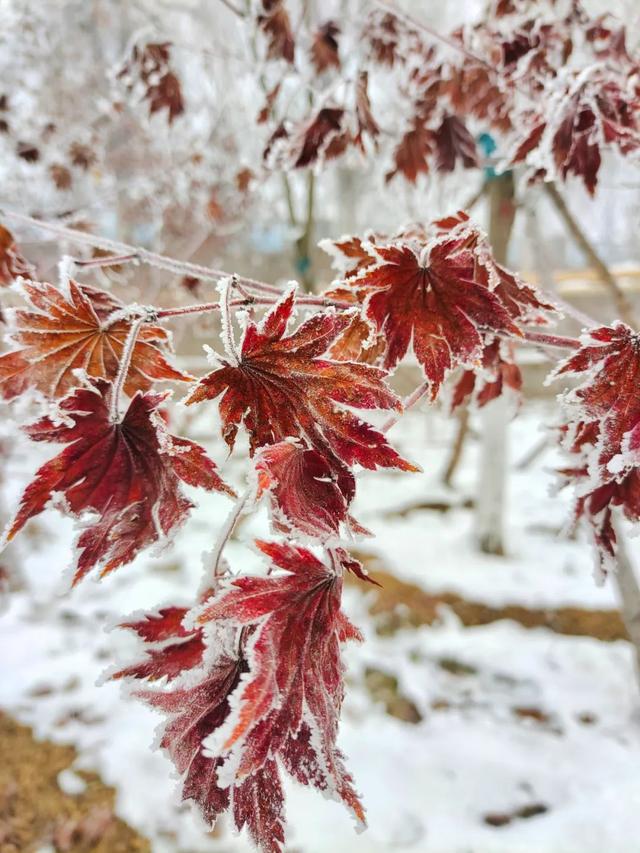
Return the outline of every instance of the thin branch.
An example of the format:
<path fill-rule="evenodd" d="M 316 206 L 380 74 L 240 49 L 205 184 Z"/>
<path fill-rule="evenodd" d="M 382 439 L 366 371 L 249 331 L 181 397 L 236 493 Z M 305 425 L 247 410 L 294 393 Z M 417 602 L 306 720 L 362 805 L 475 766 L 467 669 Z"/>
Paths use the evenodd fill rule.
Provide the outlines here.
<path fill-rule="evenodd" d="M 456 433 L 452 444 L 448 461 L 442 475 L 442 482 L 446 487 L 451 487 L 453 482 L 453 478 L 461 460 L 464 447 L 469 430 L 469 406 L 464 406 L 458 413 L 458 421 Z"/>
<path fill-rule="evenodd" d="M 595 269 L 604 285 L 608 288 L 622 320 L 632 327 L 636 328 L 636 322 L 632 305 L 607 266 L 569 209 L 564 199 L 554 183 L 545 183 L 544 187 L 547 194 L 578 246 Z"/>
<path fill-rule="evenodd" d="M 384 423 L 380 429 L 381 432 L 385 433 L 395 425 L 400 419 L 401 415 L 420 401 L 431 388 L 431 383 L 426 381 L 415 389 L 415 390 L 402 401 L 402 410 L 401 414 L 392 416 Z"/>
<path fill-rule="evenodd" d="M 254 491 L 253 488 L 248 488 L 245 492 L 240 495 L 220 530 L 219 534 L 211 554 L 211 559 L 210 570 L 212 577 L 212 584 L 215 585 L 220 575 L 220 564 L 225 546 L 230 538 L 243 511 L 247 503 L 252 496 Z"/>
<path fill-rule="evenodd" d="M 146 315 L 138 317 L 132 324 L 126 339 L 120 361 L 118 372 L 112 386 L 110 405 L 110 418 L 113 423 L 119 422 L 121 418 L 120 407 L 120 399 L 125 385 L 131 362 L 132 356 L 140 329 L 147 319 Z"/>
<path fill-rule="evenodd" d="M 314 223 L 315 179 L 314 171 L 309 170 L 307 180 L 307 199 L 305 223 L 304 230 L 300 237 L 296 241 L 296 250 L 298 267 L 298 271 L 302 278 L 306 290 L 312 289 L 313 282 L 313 278 L 310 273 L 311 267 L 310 249 L 313 237 Z"/>
<path fill-rule="evenodd" d="M 228 272 L 179 260 L 124 243 L 44 221 L 8 210 L 0 208 L 0 215 L 44 230 L 76 243 L 92 246 L 121 255 L 135 255 L 140 262 L 179 275 L 187 275 L 204 280 L 217 282 L 230 276 Z M 237 282 L 244 289 L 278 298 L 284 295 L 283 289 L 260 281 L 236 275 Z M 297 306 L 308 306 L 331 307 L 346 309 L 354 307 L 351 303 L 322 296 L 303 296 L 296 299 Z M 254 298 L 253 304 L 271 305 L 276 300 Z M 175 312 L 176 317 L 182 312 Z M 192 310 L 184 313 L 194 313 Z M 167 314 L 163 316 L 175 316 Z"/>
<path fill-rule="evenodd" d="M 236 7 L 228 0 L 219 0 L 223 5 L 239 18 L 244 19 L 246 14 L 241 10 Z"/>
<path fill-rule="evenodd" d="M 221 310 L 221 333 L 225 351 L 236 367 L 240 364 L 240 357 L 235 344 L 230 306 L 232 293 L 234 288 L 235 278 L 231 277 L 230 279 L 226 279 L 220 286 L 221 290 L 220 306 Z"/>
<path fill-rule="evenodd" d="M 21 214 L 0 207 L 0 215 L 44 230 L 75 243 L 100 248 L 118 255 L 137 255 L 140 262 L 178 275 L 187 275 L 203 280 L 217 282 L 228 276 L 228 272 L 184 261 L 121 242 L 98 236 Z M 252 279 L 238 276 L 238 281 L 247 289 L 280 296 L 283 292 L 281 288 Z"/>
<path fill-rule="evenodd" d="M 537 344 L 548 347 L 564 349 L 574 350 L 580 347 L 580 341 L 575 338 L 565 336 L 561 336 L 545 333 L 522 329 L 523 339 L 530 343 Z"/>
<path fill-rule="evenodd" d="M 220 310 L 220 301 L 179 307 L 162 309 L 153 312 L 153 318 L 159 320 L 177 317 L 213 312 Z M 231 300 L 228 307 L 245 307 L 254 304 L 273 304 L 273 300 L 263 299 L 257 299 L 253 297 Z"/>
<path fill-rule="evenodd" d="M 101 268 L 118 265 L 131 262 L 135 262 L 139 260 L 139 256 L 137 252 L 129 254 L 117 255 L 112 255 L 104 258 L 99 257 L 86 260 L 71 258 L 72 263 L 75 267 L 88 268 Z"/>

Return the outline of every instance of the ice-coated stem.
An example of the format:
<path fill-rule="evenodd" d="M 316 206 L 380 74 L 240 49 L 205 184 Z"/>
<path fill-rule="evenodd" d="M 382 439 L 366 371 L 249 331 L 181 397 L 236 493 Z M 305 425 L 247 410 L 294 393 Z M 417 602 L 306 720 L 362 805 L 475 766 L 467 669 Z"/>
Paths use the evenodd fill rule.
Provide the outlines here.
<path fill-rule="evenodd" d="M 413 406 L 422 399 L 429 390 L 431 386 L 430 382 L 426 381 L 419 386 L 409 395 L 402 401 L 402 412 L 398 415 L 394 415 L 384 422 L 381 428 L 381 432 L 385 433 L 399 421 L 402 414 Z"/>
<path fill-rule="evenodd" d="M 213 585 L 215 585 L 220 575 L 220 564 L 225 546 L 231 536 L 240 517 L 247 503 L 253 494 L 254 489 L 249 486 L 238 498 L 235 504 L 226 519 L 220 531 L 210 556 L 211 558 L 210 569 Z"/>
<path fill-rule="evenodd" d="M 112 387 L 110 406 L 110 413 L 111 421 L 115 423 L 120 421 L 121 416 L 120 409 L 120 400 L 129 370 L 133 353 L 140 329 L 147 319 L 146 316 L 140 316 L 134 320 L 131 326 L 124 345 L 118 371 Z"/>

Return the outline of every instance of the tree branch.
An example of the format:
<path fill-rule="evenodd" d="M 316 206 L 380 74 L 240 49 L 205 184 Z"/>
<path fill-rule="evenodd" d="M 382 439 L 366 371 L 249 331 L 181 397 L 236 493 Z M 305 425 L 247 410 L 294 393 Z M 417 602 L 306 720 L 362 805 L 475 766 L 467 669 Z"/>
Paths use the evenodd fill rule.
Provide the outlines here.
<path fill-rule="evenodd" d="M 544 188 L 558 213 L 580 249 L 599 275 L 601 281 L 607 287 L 622 320 L 633 328 L 637 326 L 632 305 L 607 266 L 571 212 L 555 184 L 551 183 L 545 183 Z"/>

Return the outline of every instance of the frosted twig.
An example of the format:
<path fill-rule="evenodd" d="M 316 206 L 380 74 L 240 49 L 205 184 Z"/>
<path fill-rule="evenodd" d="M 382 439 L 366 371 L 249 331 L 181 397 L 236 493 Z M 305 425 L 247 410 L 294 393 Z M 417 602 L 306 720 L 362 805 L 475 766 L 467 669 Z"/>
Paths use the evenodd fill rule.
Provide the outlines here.
<path fill-rule="evenodd" d="M 130 365 L 133 352 L 139 332 L 147 317 L 143 315 L 135 319 L 131 326 L 124 345 L 122 355 L 120 361 L 118 372 L 112 386 L 110 406 L 110 418 L 113 423 L 119 422 L 120 418 L 120 399 L 126 380 Z"/>
<path fill-rule="evenodd" d="M 180 260 L 153 252 L 143 248 L 116 241 L 21 214 L 4 208 L 0 208 L 0 215 L 28 225 L 36 227 L 76 243 L 96 247 L 120 256 L 132 256 L 141 263 L 178 275 L 186 275 L 203 280 L 217 282 L 229 276 L 228 272 Z M 285 293 L 282 288 L 246 277 L 236 276 L 237 281 L 245 290 L 279 298 Z M 352 308 L 351 304 L 343 301 L 320 296 L 306 296 L 296 299 L 298 305 L 344 308 Z M 255 300 L 253 304 L 272 304 L 273 300 L 262 302 Z"/>
<path fill-rule="evenodd" d="M 224 548 L 232 534 L 239 519 L 246 505 L 253 493 L 253 488 L 250 487 L 239 496 L 235 504 L 224 523 L 220 531 L 211 554 L 211 563 L 212 581 L 214 586 L 220 574 L 219 568 Z"/>
<path fill-rule="evenodd" d="M 403 413 L 413 406 L 429 391 L 431 384 L 429 381 L 425 381 L 403 400 L 402 405 L 402 412 L 398 415 L 391 416 L 381 427 L 381 432 L 385 433 L 398 422 Z"/>

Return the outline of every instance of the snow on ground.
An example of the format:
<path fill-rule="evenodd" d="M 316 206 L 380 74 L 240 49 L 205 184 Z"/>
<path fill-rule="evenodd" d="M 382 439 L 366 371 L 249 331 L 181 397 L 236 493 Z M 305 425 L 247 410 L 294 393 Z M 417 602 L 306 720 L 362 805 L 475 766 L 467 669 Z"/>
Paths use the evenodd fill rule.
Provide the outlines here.
<path fill-rule="evenodd" d="M 628 644 L 557 635 L 545 629 L 528 630 L 508 621 L 467 629 L 445 612 L 442 625 L 378 636 L 361 591 L 348 588 L 345 609 L 367 636 L 364 645 L 346 648 L 348 688 L 340 740 L 368 810 L 369 830 L 357 836 L 347 813 L 312 790 L 289 785 L 289 850 L 303 853 L 573 853 L 634 853 L 640 849 L 640 703 Z M 0 621 L 0 642 L 4 661 L 0 706 L 35 727 L 37 735 L 77 745 L 80 765 L 97 771 L 118 790 L 118 814 L 151 839 L 156 853 L 249 850 L 249 843 L 224 831 L 218 839 L 208 835 L 191 808 L 178 802 L 170 762 L 149 748 L 160 718 L 109 682 L 96 683 L 113 664 L 131 659 L 136 644 L 127 632 L 109 629 L 127 614 L 171 601 L 188 602 L 201 581 L 201 559 L 231 505 L 223 497 L 194 494 L 201 504 L 171 549 L 158 556 L 145 556 L 99 583 L 90 579 L 68 592 L 64 579 L 72 525 L 51 511 L 31 524 L 24 538 L 7 552 L 5 562 L 22 565 L 24 589 L 12 593 Z M 511 474 L 507 558 L 481 557 L 473 547 L 471 511 L 460 508 L 446 513 L 418 510 L 396 517 L 392 512 L 432 498 L 460 499 L 475 495 L 475 449 L 468 447 L 453 494 L 438 484 L 451 436 L 452 423 L 423 409 L 408 415 L 390 434 L 403 453 L 423 466 L 424 475 L 364 474 L 353 514 L 378 534 L 363 546 L 381 556 L 390 570 L 430 591 L 451 591 L 492 604 L 517 603 L 533 607 L 572 605 L 598 609 L 614 606 L 613 590 L 593 584 L 588 544 L 558 538 L 569 498 L 548 496 L 555 456 L 545 452 L 530 469 Z M 367 672 L 374 669 L 398 678 L 397 691 L 413 705 L 421 722 L 411 723 L 390 717 L 367 689 Z M 513 464 L 539 441 L 541 424 L 550 416 L 548 403 L 527 404 L 510 430 Z M 16 444 L 4 498 L 10 506 L 35 468 L 42 449 Z M 255 569 L 258 557 L 244 545 L 266 530 L 263 516 L 245 522 L 227 552 L 234 568 Z M 241 483 L 242 458 L 224 463 L 223 474 L 237 485 Z M 196 431 L 211 433 L 211 422 L 195 423 Z M 213 457 L 222 461 L 225 451 L 216 444 Z"/>

